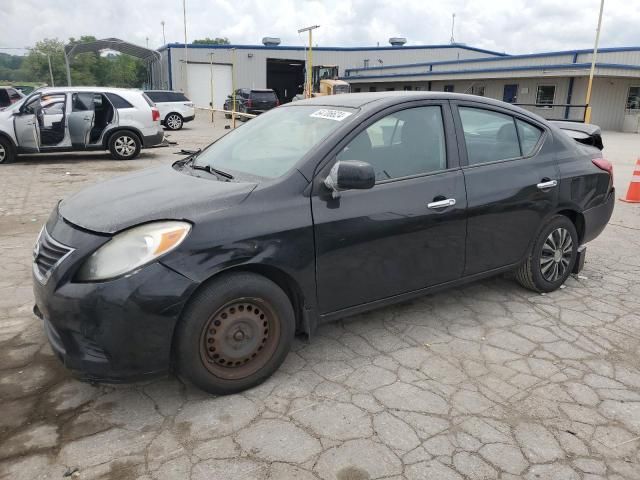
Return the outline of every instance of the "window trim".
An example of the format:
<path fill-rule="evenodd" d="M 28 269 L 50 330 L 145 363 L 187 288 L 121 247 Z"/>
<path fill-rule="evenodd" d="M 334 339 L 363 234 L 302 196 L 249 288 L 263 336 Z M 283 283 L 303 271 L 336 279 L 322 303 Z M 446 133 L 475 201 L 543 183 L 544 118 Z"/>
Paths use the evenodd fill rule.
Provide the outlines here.
<path fill-rule="evenodd" d="M 439 106 L 441 110 L 445 140 L 445 152 L 447 168 L 435 171 L 383 180 L 375 183 L 374 188 L 380 185 L 385 185 L 389 183 L 442 174 L 458 170 L 462 167 L 459 149 L 456 138 L 457 130 L 454 117 L 449 100 L 443 99 L 436 100 L 412 100 L 387 107 L 375 112 L 355 125 L 353 129 L 341 138 L 316 165 L 312 178 L 313 191 L 317 193 L 319 187 L 337 160 L 337 154 L 345 147 L 358 135 L 382 118 L 403 110 L 428 106 Z"/>
<path fill-rule="evenodd" d="M 527 159 L 534 157 L 538 154 L 549 135 L 549 131 L 548 127 L 526 116 L 514 111 L 496 106 L 480 102 L 451 100 L 456 136 L 458 139 L 458 145 L 460 164 L 460 168 L 464 169 L 474 168 L 501 163 Z M 540 128 L 543 132 L 534 148 L 529 155 L 523 155 L 516 157 L 485 162 L 470 165 L 468 161 L 468 155 L 462 122 L 459 111 L 459 107 L 464 107 L 482 109 L 510 116 L 514 119 L 514 125 L 518 139 L 520 151 L 522 152 L 522 146 L 515 119 L 519 119 L 534 126 Z"/>
<path fill-rule="evenodd" d="M 543 84 L 537 84 L 536 89 L 535 108 L 542 109 L 550 109 L 554 108 L 555 101 L 557 90 L 557 84 L 545 83 Z M 551 104 L 544 104 L 538 102 L 538 95 L 540 87 L 554 87 L 553 94 L 553 98 Z"/>

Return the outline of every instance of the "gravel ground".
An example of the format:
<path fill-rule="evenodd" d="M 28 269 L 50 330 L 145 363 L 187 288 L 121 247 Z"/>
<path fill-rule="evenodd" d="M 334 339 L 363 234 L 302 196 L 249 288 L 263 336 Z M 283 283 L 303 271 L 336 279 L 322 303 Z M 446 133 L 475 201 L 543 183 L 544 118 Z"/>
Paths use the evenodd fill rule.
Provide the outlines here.
<path fill-rule="evenodd" d="M 239 395 L 218 398 L 203 394 L 172 376 L 133 385 L 91 385 L 74 380 L 51 353 L 39 320 L 32 315 L 31 248 L 39 230 L 57 200 L 87 185 L 126 172 L 175 161 L 177 149 L 201 147 L 224 132 L 222 118 L 212 125 L 202 115 L 171 136 L 180 146 L 144 151 L 137 161 L 116 162 L 103 153 L 21 157 L 18 162 L 0 167 L 0 256 L 0 479 L 62 478 L 77 469 L 76 478 L 159 479 L 398 479 L 640 479 L 640 205 L 617 203 L 613 219 L 603 234 L 589 246 L 585 271 L 553 294 L 535 295 L 500 277 L 323 326 L 310 344 L 300 337 L 281 369 L 263 385 Z M 604 135 L 607 156 L 615 163 L 618 193 L 625 191 L 640 147 L 639 135 L 612 133 Z"/>

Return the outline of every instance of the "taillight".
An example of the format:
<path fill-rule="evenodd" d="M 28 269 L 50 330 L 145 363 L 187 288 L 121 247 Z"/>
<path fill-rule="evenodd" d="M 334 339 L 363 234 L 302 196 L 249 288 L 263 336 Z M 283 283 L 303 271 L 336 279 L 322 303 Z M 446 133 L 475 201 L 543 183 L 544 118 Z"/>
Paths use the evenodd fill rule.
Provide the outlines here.
<path fill-rule="evenodd" d="M 152 108 L 152 121 L 159 121 L 160 119 L 160 114 L 158 109 L 156 108 Z"/>
<path fill-rule="evenodd" d="M 613 166 L 611 162 L 603 158 L 594 158 L 596 159 L 592 159 L 592 163 L 598 167 L 600 169 L 607 172 L 612 176 L 613 176 Z"/>
<path fill-rule="evenodd" d="M 276 99 L 276 104 L 275 102 L 276 107 L 280 105 L 279 99 Z"/>
<path fill-rule="evenodd" d="M 613 166 L 611 162 L 603 158 L 592 158 L 592 163 L 600 169 L 607 172 L 610 176 L 609 189 L 613 184 Z"/>
<path fill-rule="evenodd" d="M 246 103 L 246 107 L 248 108 L 252 108 L 252 99 L 247 99 Z"/>

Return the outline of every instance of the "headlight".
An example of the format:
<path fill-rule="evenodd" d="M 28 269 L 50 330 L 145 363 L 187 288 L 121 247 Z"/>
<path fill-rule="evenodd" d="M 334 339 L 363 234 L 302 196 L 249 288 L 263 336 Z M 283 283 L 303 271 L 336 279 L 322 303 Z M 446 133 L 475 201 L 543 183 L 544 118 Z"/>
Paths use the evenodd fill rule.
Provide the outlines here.
<path fill-rule="evenodd" d="M 130 272 L 152 261 L 176 248 L 185 239 L 191 228 L 189 223 L 177 221 L 165 221 L 151 223 L 132 228 L 114 236 L 111 240 L 99 248 L 85 261 L 80 270 L 77 277 L 79 281 L 93 281 L 110 279 Z"/>

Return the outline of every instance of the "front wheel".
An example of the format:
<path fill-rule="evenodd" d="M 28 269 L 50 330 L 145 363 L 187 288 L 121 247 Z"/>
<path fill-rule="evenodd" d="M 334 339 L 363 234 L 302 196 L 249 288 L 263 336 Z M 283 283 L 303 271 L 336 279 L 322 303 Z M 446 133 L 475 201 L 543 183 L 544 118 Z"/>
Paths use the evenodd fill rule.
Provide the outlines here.
<path fill-rule="evenodd" d="M 137 136 L 133 132 L 127 131 L 119 131 L 112 135 L 109 141 L 109 149 L 112 155 L 115 159 L 126 160 L 132 159 L 138 156 L 141 148 L 141 143 Z"/>
<path fill-rule="evenodd" d="M 165 126 L 170 130 L 180 130 L 183 126 L 183 120 L 182 116 L 176 113 L 170 113 L 165 119 Z"/>
<path fill-rule="evenodd" d="M 576 260 L 579 241 L 575 227 L 570 219 L 562 215 L 556 215 L 550 219 L 538 235 L 525 260 L 516 273 L 516 279 L 524 287 L 537 292 L 550 292 L 559 288 L 567 279 L 574 267 Z"/>
<path fill-rule="evenodd" d="M 199 291 L 187 306 L 177 329 L 174 347 L 175 362 L 179 373 L 198 387 L 210 393 L 223 395 L 239 392 L 260 384 L 277 370 L 288 354 L 293 340 L 295 329 L 294 311 L 288 297 L 279 286 L 262 276 L 249 273 L 233 273 L 216 279 Z"/>
<path fill-rule="evenodd" d="M 9 163 L 13 160 L 15 155 L 14 153 L 13 146 L 10 141 L 5 138 L 0 136 L 0 164 Z"/>

